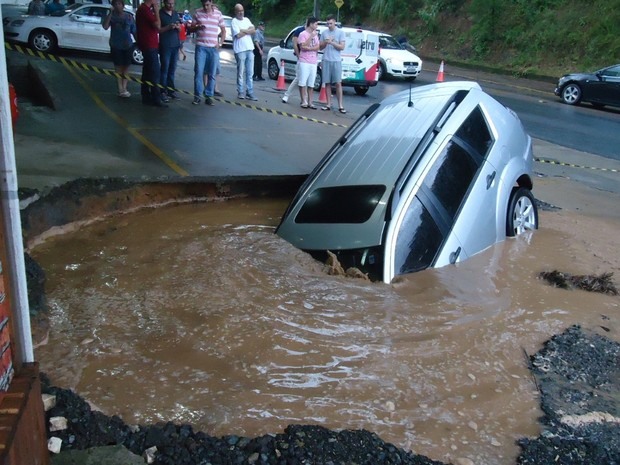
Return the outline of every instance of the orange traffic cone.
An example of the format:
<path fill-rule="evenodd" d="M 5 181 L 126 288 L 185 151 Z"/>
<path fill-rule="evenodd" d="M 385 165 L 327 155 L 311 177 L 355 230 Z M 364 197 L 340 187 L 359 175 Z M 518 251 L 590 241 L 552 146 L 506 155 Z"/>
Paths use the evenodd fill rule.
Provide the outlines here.
<path fill-rule="evenodd" d="M 285 78 L 284 61 L 285 60 L 281 60 L 281 64 L 278 79 L 277 78 L 277 83 L 276 90 L 280 90 L 281 91 L 286 90 Z"/>
<path fill-rule="evenodd" d="M 444 82 L 444 61 L 442 60 L 439 68 L 437 77 L 436 82 Z"/>
<path fill-rule="evenodd" d="M 326 104 L 327 103 L 326 92 L 325 84 L 323 83 L 321 86 L 321 88 L 318 101 L 320 103 Z"/>

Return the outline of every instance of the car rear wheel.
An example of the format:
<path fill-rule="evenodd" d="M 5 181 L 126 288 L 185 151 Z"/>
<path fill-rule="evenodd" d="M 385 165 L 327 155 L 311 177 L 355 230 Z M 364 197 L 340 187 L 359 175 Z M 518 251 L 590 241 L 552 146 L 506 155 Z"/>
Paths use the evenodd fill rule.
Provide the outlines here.
<path fill-rule="evenodd" d="M 562 91 L 561 96 L 564 103 L 571 105 L 576 105 L 581 101 L 582 93 L 581 89 L 579 85 L 575 83 L 568 83 Z"/>
<path fill-rule="evenodd" d="M 50 52 L 54 51 L 57 45 L 57 40 L 55 35 L 51 31 L 43 29 L 37 29 L 32 32 L 29 38 L 29 43 L 30 47 L 37 51 L 42 52 Z"/>
<path fill-rule="evenodd" d="M 144 58 L 143 57 L 142 51 L 139 49 L 137 45 L 134 45 L 132 49 L 132 62 L 137 65 L 143 65 Z"/>
<path fill-rule="evenodd" d="M 267 69 L 269 78 L 276 81 L 279 75 L 279 66 L 276 60 L 274 59 L 270 59 L 272 60 L 269 60 Z"/>
<path fill-rule="evenodd" d="M 377 80 L 379 81 L 383 80 L 386 76 L 386 67 L 384 63 L 382 62 L 379 63 L 378 71 L 378 75 Z"/>
<path fill-rule="evenodd" d="M 538 213 L 534 197 L 529 189 L 522 187 L 515 187 L 512 191 L 507 213 L 506 232 L 506 236 L 516 236 L 530 230 L 538 229 Z"/>
<path fill-rule="evenodd" d="M 317 71 L 316 75 L 313 89 L 318 92 L 320 92 L 322 84 L 322 74 L 320 69 L 317 69 Z"/>
<path fill-rule="evenodd" d="M 356 94 L 361 96 L 365 95 L 368 91 L 369 90 L 369 86 L 354 86 L 354 89 Z"/>

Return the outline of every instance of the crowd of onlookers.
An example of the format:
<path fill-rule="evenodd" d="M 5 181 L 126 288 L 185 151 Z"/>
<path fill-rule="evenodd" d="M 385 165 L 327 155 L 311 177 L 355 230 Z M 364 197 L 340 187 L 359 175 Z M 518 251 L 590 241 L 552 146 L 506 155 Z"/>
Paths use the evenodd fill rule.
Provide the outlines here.
<path fill-rule="evenodd" d="M 143 57 L 141 84 L 142 103 L 149 106 L 166 107 L 171 100 L 179 99 L 175 83 L 175 76 L 178 60 L 187 58 L 183 44 L 191 34 L 195 45 L 193 104 L 199 105 L 204 97 L 205 105 L 214 106 L 214 96 L 222 96 L 217 84 L 217 79 L 220 72 L 220 48 L 226 39 L 227 30 L 223 14 L 212 0 L 202 0 L 202 6 L 192 14 L 187 10 L 180 14 L 175 8 L 175 0 L 163 0 L 163 6 L 159 5 L 158 0 L 144 0 L 137 9 L 135 16 L 126 10 L 124 0 L 112 0 L 112 10 L 102 21 L 102 27 L 110 32 L 111 56 L 117 76 L 118 97 L 129 98 L 127 73 L 131 64 L 135 39 Z M 322 68 L 322 80 L 330 88 L 326 93 L 326 104 L 321 110 L 331 110 L 331 83 L 335 86 L 338 108 L 341 113 L 347 113 L 343 105 L 341 80 L 342 70 L 340 53 L 345 47 L 345 34 L 337 27 L 335 18 L 330 15 L 327 19 L 327 28 L 321 37 L 318 32 L 318 19 L 310 16 L 304 25 L 296 29 L 293 34 L 294 51 L 298 59 L 295 78 L 282 98 L 282 103 L 287 103 L 294 88 L 298 86 L 302 108 L 314 109 L 313 92 L 316 77 L 319 51 L 323 51 Z M 262 81 L 265 38 L 264 34 L 265 24 L 261 20 L 256 27 L 244 13 L 244 6 L 239 3 L 234 6 L 234 14 L 230 26 L 234 53 L 237 65 L 236 87 L 238 99 L 258 100 L 254 92 L 253 81 Z M 28 14 L 36 15 L 53 14 L 58 11 L 64 11 L 65 7 L 59 0 L 51 0 L 46 4 L 41 0 L 32 0 L 28 7 Z"/>
<path fill-rule="evenodd" d="M 111 55 L 118 77 L 118 96 L 124 98 L 130 97 L 127 84 L 126 74 L 131 63 L 132 43 L 134 36 L 143 56 L 141 87 L 142 104 L 165 108 L 171 100 L 178 99 L 175 83 L 175 76 L 178 60 L 185 60 L 187 56 L 184 49 L 184 43 L 189 36 L 193 37 L 195 45 L 194 82 L 194 93 L 193 104 L 200 104 L 203 98 L 206 105 L 214 106 L 214 96 L 223 96 L 218 88 L 217 78 L 220 73 L 220 47 L 226 39 L 227 29 L 222 13 L 212 0 L 203 0 L 201 7 L 192 14 L 187 10 L 180 14 L 175 8 L 175 0 L 165 0 L 160 8 L 157 0 L 144 0 L 137 10 L 135 17 L 124 9 L 123 0 L 113 0 L 111 13 L 103 20 L 103 27 L 111 30 L 110 39 Z M 258 100 L 253 91 L 253 81 L 262 79 L 262 65 L 264 50 L 264 24 L 261 20 L 256 27 L 244 14 L 244 7 L 239 3 L 235 7 L 235 18 L 231 20 L 232 41 L 238 69 L 237 78 L 238 99 Z"/>

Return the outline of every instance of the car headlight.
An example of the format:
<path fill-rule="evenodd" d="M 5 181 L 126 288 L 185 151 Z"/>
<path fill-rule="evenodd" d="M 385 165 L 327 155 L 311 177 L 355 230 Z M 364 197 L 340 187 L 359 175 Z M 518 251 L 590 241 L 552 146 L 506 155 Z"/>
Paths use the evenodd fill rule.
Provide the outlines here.
<path fill-rule="evenodd" d="M 9 26 L 12 27 L 20 27 L 24 24 L 24 20 L 22 19 L 18 19 L 11 22 L 10 22 Z"/>

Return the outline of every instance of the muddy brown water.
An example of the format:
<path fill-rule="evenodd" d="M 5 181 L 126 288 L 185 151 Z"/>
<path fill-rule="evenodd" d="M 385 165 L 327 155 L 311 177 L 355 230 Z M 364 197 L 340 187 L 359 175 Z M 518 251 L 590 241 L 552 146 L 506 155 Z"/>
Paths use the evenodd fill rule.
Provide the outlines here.
<path fill-rule="evenodd" d="M 127 423 L 183 422 L 214 435 L 233 434 L 251 436 L 280 432 L 290 423 L 313 423 L 332 428 L 369 429 L 387 441 L 438 460 L 452 461 L 462 456 L 488 465 L 513 463 L 519 451 L 515 439 L 538 435 L 539 398 L 524 359 L 550 337 L 574 323 L 593 328 L 615 340 L 620 340 L 619 297 L 556 289 L 535 278 L 540 270 L 558 269 L 576 274 L 619 270 L 617 223 L 559 212 L 541 212 L 541 229 L 530 235 L 503 242 L 460 264 L 406 276 L 389 285 L 326 275 L 322 266 L 272 233 L 287 204 L 269 200 L 235 200 L 226 202 L 172 206 L 116 216 L 46 240 L 29 250 L 47 273 L 47 292 L 52 311 L 48 343 L 37 347 L 35 356 L 56 385 L 72 388 L 104 413 L 120 415 Z"/>

